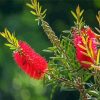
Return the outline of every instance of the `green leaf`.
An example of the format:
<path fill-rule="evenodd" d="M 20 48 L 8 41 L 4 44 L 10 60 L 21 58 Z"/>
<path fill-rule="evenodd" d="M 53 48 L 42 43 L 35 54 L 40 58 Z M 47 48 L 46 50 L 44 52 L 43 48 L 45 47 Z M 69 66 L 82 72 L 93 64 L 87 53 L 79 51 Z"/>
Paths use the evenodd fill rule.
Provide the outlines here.
<path fill-rule="evenodd" d="M 80 9 L 79 4 L 76 9 L 77 16 L 79 16 L 80 12 Z"/>
<path fill-rule="evenodd" d="M 11 48 L 16 48 L 17 50 L 18 46 L 19 48 L 18 41 L 14 35 L 15 34 L 11 34 L 8 29 L 5 28 L 5 31 L 0 33 L 1 37 L 2 36 L 6 39 L 8 39 L 6 40 L 10 43 L 4 44 L 7 46 Z"/>
<path fill-rule="evenodd" d="M 36 12 L 32 11 L 30 11 L 32 14 L 36 16 L 37 15 Z"/>
<path fill-rule="evenodd" d="M 5 43 L 4 45 L 6 46 L 13 47 L 15 47 L 11 44 Z"/>
<path fill-rule="evenodd" d="M 77 21 L 77 16 L 72 10 L 71 12 L 72 14 Z"/>
<path fill-rule="evenodd" d="M 100 33 L 100 28 L 99 30 L 96 26 L 95 28 L 98 33 Z"/>
<path fill-rule="evenodd" d="M 90 73 L 88 76 L 87 74 L 84 80 L 85 82 L 89 80 L 90 79 L 92 75 Z"/>
<path fill-rule="evenodd" d="M 43 50 L 42 51 L 50 53 L 54 52 L 53 51 L 45 49 Z"/>
<path fill-rule="evenodd" d="M 87 61 L 80 61 L 85 64 L 92 65 L 92 63 Z"/>
<path fill-rule="evenodd" d="M 50 57 L 50 59 L 59 60 L 64 59 L 61 57 Z"/>
<path fill-rule="evenodd" d="M 54 47 L 48 47 L 48 50 L 55 51 L 57 49 L 54 45 Z"/>
<path fill-rule="evenodd" d="M 40 14 L 45 15 L 46 11 L 48 10 L 46 9 Z"/>
<path fill-rule="evenodd" d="M 4 45 L 9 47 L 13 47 L 13 45 L 11 44 L 5 43 Z"/>
<path fill-rule="evenodd" d="M 99 49 L 97 54 L 97 58 L 96 63 L 98 66 L 100 59 L 100 49 Z"/>
<path fill-rule="evenodd" d="M 50 96 L 50 100 L 54 99 L 53 98 L 54 92 L 56 91 L 57 85 L 54 85 L 52 88 L 52 90 Z"/>
<path fill-rule="evenodd" d="M 14 47 L 10 47 L 11 50 L 16 50 L 16 48 Z"/>
<path fill-rule="evenodd" d="M 81 17 L 84 12 L 84 10 L 83 9 L 80 13 L 80 15 Z"/>
<path fill-rule="evenodd" d="M 82 51 L 80 51 L 82 54 L 88 57 L 90 57 L 86 52 Z"/>
<path fill-rule="evenodd" d="M 27 4 L 27 6 L 31 8 L 33 11 L 30 11 L 32 14 L 38 17 L 38 19 L 37 17 L 38 21 L 44 19 L 46 15 L 46 10 L 47 12 L 46 8 L 42 13 L 42 7 L 38 1 L 36 0 L 32 0 L 31 3 L 33 4 Z"/>
<path fill-rule="evenodd" d="M 84 50 L 87 50 L 86 47 L 85 47 L 82 45 L 78 44 L 79 47 Z"/>
<path fill-rule="evenodd" d="M 64 33 L 71 33 L 70 30 L 63 30 L 65 31 L 61 31 Z"/>
<path fill-rule="evenodd" d="M 71 81 L 72 79 L 72 75 L 69 71 L 68 76 Z"/>
<path fill-rule="evenodd" d="M 5 34 L 4 33 L 0 33 L 1 36 L 5 38 Z"/>
<path fill-rule="evenodd" d="M 6 43 L 3 45 L 10 47 L 10 49 L 14 49 L 13 50 L 17 48 L 11 44 L 7 43 Z"/>
<path fill-rule="evenodd" d="M 34 9 L 34 6 L 28 3 L 26 5 L 31 8 Z"/>
<path fill-rule="evenodd" d="M 93 90 L 89 90 L 88 93 L 93 96 L 99 97 L 99 93 L 98 92 Z"/>

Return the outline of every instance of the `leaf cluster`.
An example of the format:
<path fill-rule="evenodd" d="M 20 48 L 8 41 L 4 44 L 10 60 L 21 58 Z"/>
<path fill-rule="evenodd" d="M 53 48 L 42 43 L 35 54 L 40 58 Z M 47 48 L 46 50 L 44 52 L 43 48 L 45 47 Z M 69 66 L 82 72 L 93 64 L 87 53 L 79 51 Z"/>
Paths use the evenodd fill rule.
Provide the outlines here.
<path fill-rule="evenodd" d="M 96 15 L 97 20 L 98 22 L 100 27 L 100 11 L 98 11 L 98 15 Z"/>
<path fill-rule="evenodd" d="M 99 97 L 100 95 L 98 92 L 98 90 L 95 85 L 97 85 L 100 81 L 96 82 L 93 82 L 96 81 L 97 81 L 96 79 L 98 79 L 99 76 L 95 76 L 96 78 L 94 78 L 94 76 L 95 71 L 93 70 L 86 70 L 81 68 L 79 63 L 77 62 L 76 57 L 76 53 L 75 48 L 73 45 L 72 37 L 71 33 L 70 35 L 71 31 L 66 31 L 70 33 L 61 36 L 61 39 L 60 39 L 56 36 L 54 32 L 47 22 L 42 19 L 45 17 L 46 10 L 45 9 L 42 13 L 42 8 L 37 0 L 33 0 L 32 3 L 33 4 L 27 4 L 29 7 L 33 9 L 34 10 L 30 12 L 37 17 L 37 19 L 42 21 L 42 26 L 44 31 L 50 40 L 53 44 L 53 46 L 46 49 L 44 51 L 49 53 L 53 53 L 53 55 L 50 59 L 48 65 L 49 63 L 49 69 L 47 74 L 45 78 L 44 77 L 44 82 L 48 85 L 53 85 L 54 87 L 55 88 L 57 86 L 71 88 L 77 89 L 79 91 L 82 98 L 84 100 L 93 99 L 91 98 L 96 96 Z M 78 32 L 79 33 L 83 27 L 85 23 L 84 24 L 83 18 L 83 14 L 84 10 L 80 10 L 79 4 L 76 9 L 76 12 L 71 11 L 71 12 L 75 19 L 75 27 L 74 27 Z M 84 50 L 82 53 L 83 53 L 83 55 L 90 57 L 93 59 L 94 58 L 94 54 L 92 48 L 92 40 L 88 41 L 89 40 L 88 38 L 90 37 L 86 37 L 82 36 L 82 42 L 84 43 L 84 47 L 83 45 L 79 45 L 80 48 Z M 100 51 L 98 51 L 96 63 L 98 66 L 99 62 Z M 84 64 L 90 64 L 91 66 L 91 62 L 83 61 Z M 99 15 L 98 14 L 97 19 L 99 22 L 100 20 Z M 93 81 L 91 81 L 90 78 L 93 78 Z M 54 91 L 55 89 L 53 89 L 53 93 Z M 64 31 L 65 33 L 67 32 L 65 31 Z M 87 52 L 84 52 L 85 50 Z M 58 41 L 59 39 L 59 43 Z M 55 40 L 57 41 L 54 41 Z M 96 66 L 95 67 L 96 69 Z"/>
<path fill-rule="evenodd" d="M 84 10 L 80 10 L 79 4 L 76 9 L 76 12 L 71 11 L 72 14 L 75 19 L 75 23 L 74 21 L 75 25 L 79 28 L 77 29 L 81 29 L 81 28 L 84 24 L 83 20 L 83 16 L 82 16 L 84 12 Z"/>
<path fill-rule="evenodd" d="M 98 15 L 96 15 L 96 18 L 99 24 L 99 29 L 100 27 L 100 11 L 98 11 Z M 96 26 L 95 29 L 96 29 L 98 33 L 100 33 L 100 28 L 99 30 Z M 100 36 L 98 35 L 97 37 L 100 39 Z"/>
<path fill-rule="evenodd" d="M 83 69 L 80 68 L 80 64 L 77 61 L 75 55 L 76 57 L 75 53 L 75 49 L 73 45 L 72 38 L 71 40 L 71 36 L 70 34 L 67 36 L 62 36 L 61 42 L 61 46 L 67 55 L 69 59 L 66 60 L 64 54 L 63 56 L 63 52 L 60 52 L 55 46 L 51 47 L 46 48 L 48 49 L 43 50 L 48 53 L 52 53 L 55 55 L 52 57 L 50 57 L 49 64 L 49 69 L 48 74 L 45 79 L 45 84 L 49 85 L 53 85 L 55 87 L 59 86 L 60 88 L 65 87 L 69 89 L 70 87 L 70 89 L 74 88 L 72 89 L 77 89 L 77 78 L 80 78 L 82 82 L 83 85 L 87 87 L 86 90 L 87 94 L 90 95 L 94 96 L 94 95 L 98 94 L 98 91 L 96 90 L 94 90 L 93 86 L 93 82 L 89 80 L 93 77 L 93 75 L 92 71 L 88 70 L 87 71 Z"/>
<path fill-rule="evenodd" d="M 8 30 L 8 29 L 5 28 L 4 32 L 0 32 L 0 35 L 6 39 L 8 39 L 6 40 L 10 43 L 5 43 L 6 46 L 10 47 L 10 49 L 14 50 L 18 49 L 19 45 L 18 46 L 18 41 L 14 35 L 15 34 L 11 34 Z"/>
<path fill-rule="evenodd" d="M 41 20 L 45 18 L 47 9 L 46 8 L 43 12 L 42 9 L 42 7 L 38 1 L 36 0 L 31 0 L 31 4 L 27 3 L 27 6 L 31 8 L 32 10 L 33 11 L 29 11 L 38 18 L 36 20 L 40 21 Z"/>

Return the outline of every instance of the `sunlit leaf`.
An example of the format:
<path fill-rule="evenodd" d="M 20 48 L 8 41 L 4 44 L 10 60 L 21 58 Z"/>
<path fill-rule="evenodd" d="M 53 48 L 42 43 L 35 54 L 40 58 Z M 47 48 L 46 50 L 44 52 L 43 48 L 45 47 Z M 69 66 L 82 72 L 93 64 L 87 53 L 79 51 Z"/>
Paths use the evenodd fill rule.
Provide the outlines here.
<path fill-rule="evenodd" d="M 97 96 L 99 96 L 99 92 L 93 90 L 89 90 L 88 93 L 92 95 L 93 96 L 99 97 Z"/>
<path fill-rule="evenodd" d="M 86 41 L 84 37 L 85 36 L 81 36 L 83 44 L 86 45 Z"/>
<path fill-rule="evenodd" d="M 82 45 L 78 44 L 79 47 L 84 50 L 88 50 Z"/>
<path fill-rule="evenodd" d="M 77 21 L 77 17 L 76 14 L 72 11 L 71 12 L 72 14 Z"/>
<path fill-rule="evenodd" d="M 5 45 L 11 48 L 17 49 L 19 47 L 18 42 L 18 41 L 14 35 L 15 34 L 11 34 L 8 30 L 8 29 L 5 28 L 5 31 L 0 33 L 0 35 L 4 37 L 6 39 L 8 40 L 6 41 L 10 42 L 5 44 Z"/>
<path fill-rule="evenodd" d="M 96 63 L 98 66 L 100 59 L 100 49 L 99 49 L 97 54 L 97 58 Z"/>
<path fill-rule="evenodd" d="M 83 9 L 80 13 L 80 15 L 81 17 L 84 12 L 84 10 Z"/>
<path fill-rule="evenodd" d="M 92 74 L 89 74 L 88 76 L 87 74 L 84 80 L 85 81 L 87 81 L 91 78 Z"/>
<path fill-rule="evenodd" d="M 42 11 L 42 7 L 38 1 L 36 0 L 31 0 L 31 3 L 33 4 L 27 4 L 27 6 L 31 8 L 33 11 L 31 11 L 32 14 L 38 17 L 37 20 L 38 18 L 38 22 L 39 21 L 45 18 L 46 14 L 46 10 Z"/>
<path fill-rule="evenodd" d="M 46 9 L 40 14 L 45 15 L 46 11 L 48 10 Z"/>
<path fill-rule="evenodd" d="M 32 11 L 30 11 L 32 14 L 36 16 L 37 15 L 36 12 Z"/>
<path fill-rule="evenodd" d="M 82 54 L 88 57 L 91 57 L 85 52 L 81 51 Z"/>
<path fill-rule="evenodd" d="M 98 11 L 98 15 L 96 15 L 97 20 L 100 26 L 100 11 Z"/>
<path fill-rule="evenodd" d="M 94 57 L 92 46 L 92 40 L 89 41 L 89 46 L 90 52 L 92 57 Z"/>
<path fill-rule="evenodd" d="M 85 64 L 92 65 L 92 63 L 87 61 L 80 61 Z"/>
<path fill-rule="evenodd" d="M 34 9 L 34 6 L 28 3 L 26 5 L 31 8 Z"/>
<path fill-rule="evenodd" d="M 92 69 L 93 68 L 96 70 L 100 71 L 100 66 L 96 65 L 92 65 Z"/>
<path fill-rule="evenodd" d="M 76 12 L 79 17 L 80 15 L 80 9 L 79 4 L 76 9 Z"/>

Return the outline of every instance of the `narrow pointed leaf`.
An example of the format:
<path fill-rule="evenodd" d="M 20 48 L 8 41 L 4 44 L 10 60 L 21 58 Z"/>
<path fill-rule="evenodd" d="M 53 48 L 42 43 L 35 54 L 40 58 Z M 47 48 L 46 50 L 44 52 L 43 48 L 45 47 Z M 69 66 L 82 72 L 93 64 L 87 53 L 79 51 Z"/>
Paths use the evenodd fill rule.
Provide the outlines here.
<path fill-rule="evenodd" d="M 82 45 L 78 44 L 79 47 L 84 50 L 88 50 Z"/>
<path fill-rule="evenodd" d="M 32 14 L 36 16 L 37 15 L 36 12 L 32 11 L 30 11 Z"/>
<path fill-rule="evenodd" d="M 71 12 L 72 14 L 77 21 L 77 17 L 76 14 L 72 11 Z"/>
<path fill-rule="evenodd" d="M 81 51 L 82 54 L 88 57 L 91 57 L 85 52 Z"/>
<path fill-rule="evenodd" d="M 76 9 L 76 12 L 79 17 L 80 11 L 80 9 L 79 4 Z"/>
<path fill-rule="evenodd" d="M 87 61 L 81 61 L 82 63 L 92 65 L 92 63 Z"/>
<path fill-rule="evenodd" d="M 96 63 L 98 66 L 100 59 L 100 49 L 99 49 L 97 54 L 97 58 Z"/>
<path fill-rule="evenodd" d="M 34 6 L 28 3 L 26 5 L 31 8 L 34 9 Z"/>
<path fill-rule="evenodd" d="M 92 57 L 94 57 L 94 56 L 92 48 L 92 40 L 89 41 L 89 46 L 90 52 Z"/>
<path fill-rule="evenodd" d="M 80 14 L 81 17 L 84 11 L 83 9 Z"/>

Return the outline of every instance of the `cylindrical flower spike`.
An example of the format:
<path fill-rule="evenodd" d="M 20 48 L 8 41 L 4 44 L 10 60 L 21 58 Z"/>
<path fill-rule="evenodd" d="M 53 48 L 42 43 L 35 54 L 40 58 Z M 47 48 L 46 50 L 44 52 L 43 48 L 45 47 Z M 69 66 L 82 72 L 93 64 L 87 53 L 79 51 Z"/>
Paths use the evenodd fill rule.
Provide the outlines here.
<path fill-rule="evenodd" d="M 41 56 L 34 51 L 27 43 L 23 41 L 19 41 L 18 43 L 20 48 L 16 51 L 13 52 L 13 56 L 15 61 L 23 71 L 29 75 L 29 76 L 34 78 L 35 79 L 41 79 L 47 71 L 48 69 L 48 65 L 46 60 Z"/>
<path fill-rule="evenodd" d="M 83 29 L 82 29 L 79 35 L 77 32 L 78 31 L 73 31 L 74 41 L 74 45 L 76 49 L 76 57 L 78 61 L 81 65 L 82 67 L 86 69 L 91 67 L 92 64 L 95 64 L 96 60 L 97 51 L 96 42 L 96 36 L 94 32 L 88 27 Z"/>

